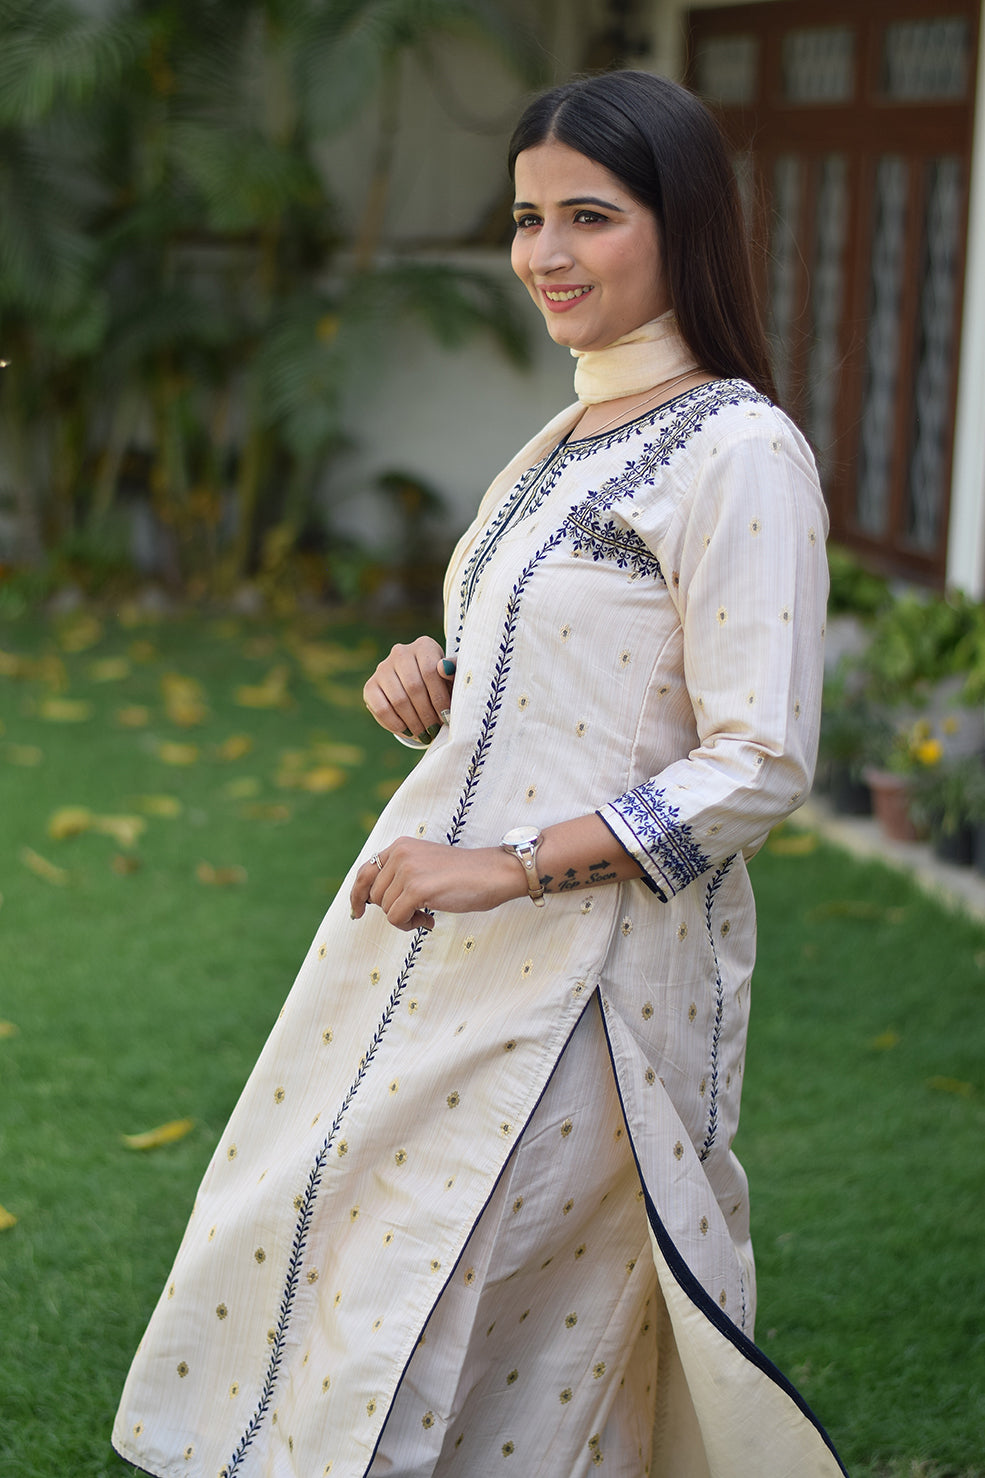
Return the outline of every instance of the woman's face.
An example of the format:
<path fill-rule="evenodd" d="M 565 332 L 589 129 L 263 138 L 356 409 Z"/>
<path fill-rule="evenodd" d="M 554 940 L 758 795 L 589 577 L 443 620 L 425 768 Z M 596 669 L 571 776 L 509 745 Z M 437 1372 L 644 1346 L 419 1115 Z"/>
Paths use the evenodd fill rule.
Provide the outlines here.
<path fill-rule="evenodd" d="M 666 311 L 671 305 L 663 271 L 657 222 L 651 211 L 637 201 L 608 169 L 558 141 L 548 141 L 521 152 L 516 159 L 514 216 L 516 231 L 512 249 L 512 267 L 543 314 L 553 340 L 577 350 L 600 349 Z"/>

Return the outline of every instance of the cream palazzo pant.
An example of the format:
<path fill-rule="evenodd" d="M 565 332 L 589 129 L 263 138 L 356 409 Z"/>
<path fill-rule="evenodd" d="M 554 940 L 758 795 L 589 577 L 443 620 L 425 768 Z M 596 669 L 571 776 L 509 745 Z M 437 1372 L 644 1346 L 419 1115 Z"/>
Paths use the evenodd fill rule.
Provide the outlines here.
<path fill-rule="evenodd" d="M 658 1327 L 667 1325 L 653 1263 L 640 1183 L 618 1098 L 597 999 L 589 1002 L 538 1105 L 428 1322 L 395 1397 L 368 1478 L 575 1478 L 604 1466 L 605 1478 L 640 1478 L 649 1473 L 657 1402 Z"/>

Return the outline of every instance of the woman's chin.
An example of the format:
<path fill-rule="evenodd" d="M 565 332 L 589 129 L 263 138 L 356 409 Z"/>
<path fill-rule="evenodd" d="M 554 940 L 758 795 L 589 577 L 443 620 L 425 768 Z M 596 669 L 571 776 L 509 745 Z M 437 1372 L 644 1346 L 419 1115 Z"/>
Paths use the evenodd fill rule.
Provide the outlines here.
<path fill-rule="evenodd" d="M 604 346 L 597 334 L 584 325 L 580 327 L 576 324 L 568 321 L 564 315 L 545 315 L 548 332 L 555 343 L 577 352 L 584 352 Z"/>

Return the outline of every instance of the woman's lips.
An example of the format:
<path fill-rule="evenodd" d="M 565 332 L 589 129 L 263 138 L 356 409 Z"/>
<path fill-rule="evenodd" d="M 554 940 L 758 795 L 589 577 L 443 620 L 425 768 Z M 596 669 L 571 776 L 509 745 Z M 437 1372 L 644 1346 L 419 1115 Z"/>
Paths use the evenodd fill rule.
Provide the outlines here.
<path fill-rule="evenodd" d="M 549 311 L 555 313 L 568 311 L 590 294 L 593 287 L 580 284 L 566 285 L 561 284 L 548 287 L 542 285 L 539 289 L 546 307 Z"/>

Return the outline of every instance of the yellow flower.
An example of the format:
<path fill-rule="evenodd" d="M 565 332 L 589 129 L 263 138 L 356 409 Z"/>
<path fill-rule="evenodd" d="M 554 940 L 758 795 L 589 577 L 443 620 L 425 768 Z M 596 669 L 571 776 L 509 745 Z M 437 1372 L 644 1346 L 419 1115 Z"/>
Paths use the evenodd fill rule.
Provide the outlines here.
<path fill-rule="evenodd" d="M 943 750 L 941 742 L 934 738 L 926 738 L 919 741 L 914 745 L 913 754 L 918 763 L 926 767 L 930 767 L 938 764 L 942 758 Z"/>

